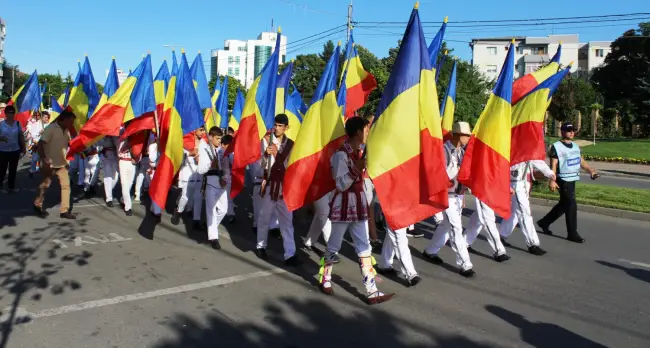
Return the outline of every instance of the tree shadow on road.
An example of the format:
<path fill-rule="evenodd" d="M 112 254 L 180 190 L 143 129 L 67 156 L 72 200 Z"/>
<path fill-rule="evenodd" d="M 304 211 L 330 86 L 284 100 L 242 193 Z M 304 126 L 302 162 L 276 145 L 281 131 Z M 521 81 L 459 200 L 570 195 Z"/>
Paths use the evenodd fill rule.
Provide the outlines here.
<path fill-rule="evenodd" d="M 2 310 L 0 317 L 0 348 L 6 347 L 14 326 L 29 322 L 32 318 L 21 306 L 24 301 L 34 302 L 42 300 L 46 295 L 60 295 L 67 291 L 79 290 L 83 286 L 74 279 L 55 277 L 67 265 L 86 266 L 92 253 L 85 251 L 78 253 L 66 253 L 61 256 L 63 250 L 59 245 L 52 242 L 53 238 L 64 240 L 71 240 L 86 232 L 87 219 L 79 219 L 74 222 L 53 222 L 42 228 L 36 228 L 29 232 L 6 232 L 2 234 L 3 244 L 0 248 L 0 299 L 11 304 Z"/>
<path fill-rule="evenodd" d="M 627 267 L 605 261 L 595 261 L 598 263 L 605 266 L 623 271 L 627 273 L 630 276 L 645 282 L 650 283 L 650 271 L 642 269 L 636 268 Z"/>
<path fill-rule="evenodd" d="M 168 325 L 175 333 L 176 337 L 157 343 L 154 348 L 219 347 L 284 347 L 288 348 L 307 347 L 313 348 L 326 347 L 404 347 L 411 348 L 450 347 L 487 348 L 491 345 L 473 341 L 460 335 L 441 333 L 436 330 L 405 321 L 379 309 L 361 309 L 345 315 L 335 310 L 325 300 L 298 300 L 289 296 L 267 301 L 263 308 L 264 314 L 255 322 L 245 322 L 233 320 L 215 309 L 205 320 L 198 321 L 188 315 L 177 315 Z"/>
<path fill-rule="evenodd" d="M 590 347 L 597 348 L 606 348 L 606 346 L 593 341 L 587 338 L 552 323 L 536 322 L 531 321 L 520 314 L 513 312 L 498 306 L 491 305 L 487 305 L 486 310 L 491 313 L 514 326 L 520 329 L 521 339 L 527 343 L 534 347 L 577 347 L 586 348 Z"/>

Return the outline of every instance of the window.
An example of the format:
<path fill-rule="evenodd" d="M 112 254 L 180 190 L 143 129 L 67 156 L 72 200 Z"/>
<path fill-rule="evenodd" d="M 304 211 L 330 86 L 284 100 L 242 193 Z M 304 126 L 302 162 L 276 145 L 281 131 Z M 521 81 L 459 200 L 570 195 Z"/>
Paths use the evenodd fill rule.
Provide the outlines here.
<path fill-rule="evenodd" d="M 545 53 L 545 47 L 541 46 L 537 47 L 533 47 L 532 50 L 531 48 L 532 54 L 537 55 L 544 55 Z"/>
<path fill-rule="evenodd" d="M 228 64 L 232 64 L 233 62 L 233 58 L 234 57 L 230 56 L 228 58 Z"/>
<path fill-rule="evenodd" d="M 517 53 L 521 55 L 525 54 L 524 53 L 524 47 L 522 46 L 518 46 L 517 49 Z"/>
<path fill-rule="evenodd" d="M 497 53 L 497 48 L 495 47 L 487 47 L 488 53 L 490 55 L 496 55 Z"/>
<path fill-rule="evenodd" d="M 239 76 L 240 74 L 240 68 L 235 68 L 234 71 L 234 76 Z"/>
<path fill-rule="evenodd" d="M 525 68 L 525 73 L 528 74 L 534 72 L 538 70 L 542 67 L 542 64 L 536 63 L 526 63 Z"/>
<path fill-rule="evenodd" d="M 234 68 L 230 67 L 228 69 L 228 75 L 231 76 L 233 75 L 233 69 Z"/>
<path fill-rule="evenodd" d="M 243 47 L 238 47 L 238 51 L 243 52 L 247 51 L 246 50 L 246 47 L 245 46 Z"/>
<path fill-rule="evenodd" d="M 272 46 L 255 46 L 254 53 L 254 79 L 258 75 L 268 60 L 271 55 Z"/>
<path fill-rule="evenodd" d="M 238 65 L 240 64 L 240 56 L 236 56 L 235 59 L 235 64 Z"/>
<path fill-rule="evenodd" d="M 604 50 L 602 49 L 596 49 L 595 51 L 596 57 L 604 57 Z"/>
<path fill-rule="evenodd" d="M 497 72 L 497 66 L 495 65 L 488 65 L 486 68 L 486 72 L 492 74 L 496 74 Z"/>

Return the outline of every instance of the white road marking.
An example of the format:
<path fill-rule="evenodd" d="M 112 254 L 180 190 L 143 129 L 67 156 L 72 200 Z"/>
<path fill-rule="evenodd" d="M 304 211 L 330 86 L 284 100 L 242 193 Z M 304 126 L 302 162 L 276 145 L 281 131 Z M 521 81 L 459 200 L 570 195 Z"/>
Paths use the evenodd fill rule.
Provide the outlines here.
<path fill-rule="evenodd" d="M 650 268 L 650 264 L 646 263 L 638 262 L 624 259 L 620 259 L 617 261 L 622 262 L 629 263 L 629 264 L 641 267 Z"/>
<path fill-rule="evenodd" d="M 152 298 L 186 292 L 215 287 L 247 280 L 251 279 L 264 277 L 275 274 L 286 273 L 285 269 L 275 268 L 267 271 L 262 271 L 212 280 L 203 282 L 184 285 L 180 286 L 145 292 L 86 302 L 55 308 L 42 310 L 30 313 L 23 308 L 16 309 L 21 313 L 21 316 L 26 316 L 32 319 L 49 317 L 101 307 Z"/>

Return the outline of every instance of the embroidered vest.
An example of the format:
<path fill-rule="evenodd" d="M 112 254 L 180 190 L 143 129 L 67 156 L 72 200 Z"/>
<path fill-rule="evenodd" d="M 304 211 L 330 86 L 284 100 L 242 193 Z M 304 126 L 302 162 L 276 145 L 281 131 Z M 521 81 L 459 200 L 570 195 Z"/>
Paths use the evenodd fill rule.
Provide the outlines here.
<path fill-rule="evenodd" d="M 362 201 L 362 196 L 365 195 L 364 190 L 364 184 L 363 177 L 366 170 L 360 173 L 354 165 L 355 161 L 360 160 L 362 155 L 361 151 L 354 151 L 348 143 L 344 143 L 336 152 L 340 151 L 346 153 L 348 157 L 348 167 L 350 174 L 356 177 L 352 185 L 345 191 L 336 191 L 330 202 L 330 219 L 332 211 L 331 207 L 333 203 L 340 194 L 341 198 L 341 221 L 363 221 L 368 219 L 368 202 Z M 355 195 L 356 204 L 356 217 L 352 219 L 349 215 L 349 201 L 350 195 Z"/>
<path fill-rule="evenodd" d="M 264 176 L 267 181 L 267 185 L 269 185 L 271 200 L 276 201 L 282 198 L 282 185 L 286 171 L 285 162 L 291 152 L 294 142 L 285 135 L 276 155 L 275 160 L 269 171 L 265 168 Z M 272 145 L 270 135 L 266 135 L 264 138 L 271 147 Z"/>

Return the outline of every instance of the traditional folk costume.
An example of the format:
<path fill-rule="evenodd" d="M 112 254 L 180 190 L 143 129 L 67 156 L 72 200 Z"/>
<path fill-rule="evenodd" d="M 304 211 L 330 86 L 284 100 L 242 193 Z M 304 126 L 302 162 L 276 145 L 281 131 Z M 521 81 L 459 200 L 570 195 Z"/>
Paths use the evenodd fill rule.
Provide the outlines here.
<path fill-rule="evenodd" d="M 149 161 L 148 146 L 144 146 L 141 156 L 136 165 L 136 171 L 135 186 L 134 195 L 135 195 L 134 202 L 141 202 L 142 192 L 145 192 L 148 188 L 150 182 L 148 179 Z"/>
<path fill-rule="evenodd" d="M 83 151 L 80 156 L 83 161 L 83 176 L 81 173 L 81 168 L 79 176 L 83 178 L 83 183 L 84 191 L 87 195 L 91 192 L 91 190 L 97 183 L 99 177 L 98 173 L 100 157 L 96 146 L 93 145 Z"/>
<path fill-rule="evenodd" d="M 200 154 L 200 144 L 205 142 L 200 140 L 195 140 L 195 148 L 197 152 L 196 156 L 192 156 L 189 151 L 184 150 L 184 156 L 183 161 L 178 178 L 179 181 L 178 186 L 182 189 L 176 211 L 172 220 L 172 224 L 177 224 L 180 219 L 180 214 L 186 211 L 193 211 L 193 219 L 196 225 L 200 224 L 202 209 L 202 203 L 203 197 L 202 188 L 203 176 L 198 171 L 198 162 Z"/>
<path fill-rule="evenodd" d="M 249 172 L 252 178 L 253 186 L 252 198 L 253 204 L 253 229 L 256 234 L 257 228 L 257 223 L 262 205 L 261 186 L 264 179 L 264 171 L 261 165 L 261 160 L 259 160 L 249 165 Z M 279 229 L 279 223 L 276 210 L 273 210 L 271 217 L 270 224 L 266 229 Z"/>
<path fill-rule="evenodd" d="M 158 146 L 155 135 L 151 134 L 148 141 L 148 146 L 147 151 L 149 156 L 148 173 L 148 179 L 150 183 L 153 179 L 157 165 L 160 155 L 158 151 Z M 156 219 L 156 222 L 160 222 L 161 220 L 162 209 L 156 202 L 152 201 L 151 203 L 150 210 Z"/>
<path fill-rule="evenodd" d="M 136 171 L 135 159 L 132 158 L 131 147 L 128 139 L 124 139 L 120 141 L 118 151 L 119 165 L 120 181 L 122 193 L 122 202 L 126 214 L 130 216 L 132 213 L 132 205 L 131 192 L 130 192 L 134 182 Z"/>
<path fill-rule="evenodd" d="M 206 214 L 208 234 L 209 241 L 218 241 L 219 237 L 219 226 L 226 214 L 228 207 L 228 203 L 225 182 L 222 186 L 222 180 L 227 181 L 231 175 L 229 167 L 223 157 L 223 150 L 212 145 L 206 142 L 201 141 L 199 147 L 199 155 L 197 173 L 203 177 L 205 188 L 204 192 L 206 203 Z"/>
<path fill-rule="evenodd" d="M 333 195 L 330 205 L 330 218 L 332 225 L 332 230 L 327 245 L 326 253 L 321 261 L 320 280 L 320 288 L 322 292 L 332 295 L 332 271 L 335 256 L 339 251 L 346 231 L 350 231 L 359 260 L 363 283 L 366 289 L 368 304 L 374 304 L 389 300 L 394 294 L 384 294 L 379 291 L 375 282 L 375 274 L 368 229 L 368 198 L 364 191 L 363 173 L 356 168 L 355 163 L 362 155 L 360 150 L 354 150 L 347 140 L 332 156 L 330 160 L 332 170 L 332 174 L 336 184 L 336 190 Z"/>
<path fill-rule="evenodd" d="M 113 198 L 113 192 L 117 184 L 119 177 L 117 151 L 118 141 L 118 137 L 106 136 L 97 144 L 101 147 L 100 154 L 100 159 L 102 164 L 103 176 L 103 181 L 105 193 L 105 200 L 108 206 L 112 206 Z"/>

